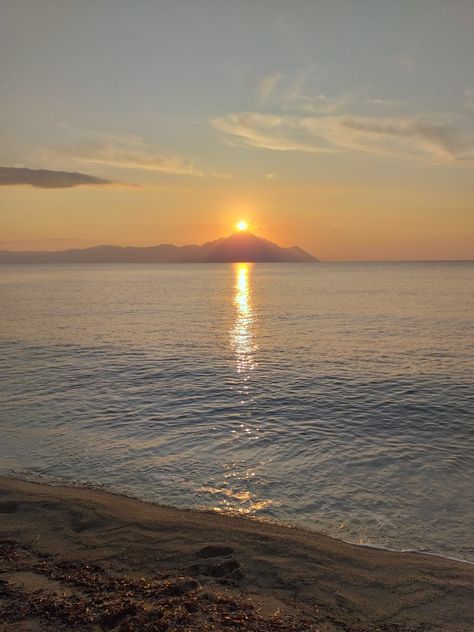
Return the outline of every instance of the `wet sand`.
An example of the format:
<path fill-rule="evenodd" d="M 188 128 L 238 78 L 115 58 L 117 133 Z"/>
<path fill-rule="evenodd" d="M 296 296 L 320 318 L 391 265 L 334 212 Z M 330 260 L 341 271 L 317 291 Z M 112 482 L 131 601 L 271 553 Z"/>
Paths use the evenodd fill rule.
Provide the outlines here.
<path fill-rule="evenodd" d="M 304 630 L 366 632 L 391 632 L 431 630 L 465 632 L 474 631 L 474 565 L 416 553 L 398 553 L 355 546 L 312 532 L 237 517 L 166 508 L 92 489 L 50 486 L 0 477 L 0 632 L 47 630 L 118 630 L 122 632 L 154 630 Z"/>

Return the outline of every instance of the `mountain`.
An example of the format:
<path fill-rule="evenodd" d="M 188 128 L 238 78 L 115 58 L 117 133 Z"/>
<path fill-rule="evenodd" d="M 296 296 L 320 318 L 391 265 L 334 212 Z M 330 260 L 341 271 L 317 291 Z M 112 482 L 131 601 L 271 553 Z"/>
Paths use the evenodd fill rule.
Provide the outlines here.
<path fill-rule="evenodd" d="M 209 263 L 232 262 L 317 262 L 317 259 L 297 246 L 285 248 L 245 231 L 234 233 L 228 237 L 205 243 L 201 246 L 193 245 L 179 247 L 171 244 L 166 244 L 150 247 L 124 247 L 104 245 L 90 248 L 59 251 L 0 251 L 0 263 Z"/>

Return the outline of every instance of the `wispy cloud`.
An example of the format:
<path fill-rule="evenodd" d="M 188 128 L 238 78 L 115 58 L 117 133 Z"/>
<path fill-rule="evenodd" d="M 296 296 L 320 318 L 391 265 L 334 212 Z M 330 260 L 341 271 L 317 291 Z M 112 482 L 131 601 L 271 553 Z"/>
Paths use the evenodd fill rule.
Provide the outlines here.
<path fill-rule="evenodd" d="M 316 74 L 316 70 L 312 68 L 304 72 L 299 72 L 295 77 L 290 74 L 284 75 L 278 71 L 263 77 L 257 83 L 257 107 L 267 107 L 270 102 L 278 105 L 285 111 L 295 110 L 310 113 L 319 113 L 332 114 L 341 111 L 349 106 L 355 98 L 351 95 L 345 95 L 334 98 L 322 93 L 316 94 L 311 94 L 311 87 L 308 83 L 312 84 L 323 75 Z"/>
<path fill-rule="evenodd" d="M 81 186 L 104 186 L 117 184 L 112 181 L 77 172 L 60 171 L 40 169 L 34 169 L 18 167 L 0 167 L 0 186 L 29 185 L 38 188 L 54 189 L 61 188 L 69 188 Z"/>
<path fill-rule="evenodd" d="M 474 138 L 461 133 L 450 119 L 411 118 L 343 116 L 329 122 L 329 127 L 323 121 L 322 130 L 323 134 L 327 131 L 326 138 L 338 147 L 389 155 L 429 156 L 441 160 L 457 160 L 470 159 L 474 157 Z M 317 136 L 321 128 L 321 121 L 309 122 L 309 126 Z"/>
<path fill-rule="evenodd" d="M 399 109 L 409 104 L 405 101 L 348 92 L 335 96 L 315 91 L 324 76 L 310 70 L 300 73 L 295 77 L 278 75 L 268 77 L 266 86 L 272 93 L 273 112 L 245 111 L 218 117 L 211 122 L 228 144 L 281 151 L 296 151 L 310 153 L 335 153 L 345 151 L 355 151 L 381 155 L 429 159 L 433 161 L 468 161 L 474 159 L 474 131 L 466 116 L 447 114 L 437 116 L 429 115 L 415 115 L 403 116 L 399 114 Z M 413 52 L 408 51 L 393 58 L 394 62 L 408 74 L 416 69 Z M 467 88 L 465 94 L 465 108 L 474 111 L 474 90 Z"/>
<path fill-rule="evenodd" d="M 346 95 L 336 98 L 331 97 L 324 94 L 319 94 L 315 96 L 306 95 L 300 92 L 294 92 L 286 98 L 285 109 L 299 110 L 306 113 L 323 114 L 335 114 L 345 110 L 352 105 L 354 101 L 354 97 L 350 95 Z"/>
<path fill-rule="evenodd" d="M 299 151 L 311 153 L 322 153 L 348 151 L 354 151 L 395 156 L 428 157 L 432 159 L 449 161 L 474 159 L 474 136 L 457 128 L 454 120 L 447 117 L 436 119 L 425 117 L 371 117 L 348 114 L 344 115 L 299 116 L 266 114 L 251 112 L 242 112 L 220 117 L 212 121 L 213 126 L 232 143 L 244 146 L 285 151 Z"/>
<path fill-rule="evenodd" d="M 364 97 L 359 91 L 349 91 L 335 96 L 327 93 L 323 89 L 324 80 L 330 75 L 329 70 L 315 67 L 311 67 L 305 70 L 294 73 L 288 73 L 284 75 L 279 71 L 261 78 L 258 84 L 257 95 L 257 106 L 268 106 L 269 101 L 276 105 L 284 112 L 302 112 L 308 114 L 339 114 L 353 110 L 366 110 L 368 106 L 374 106 L 376 110 L 381 107 L 386 108 L 397 108 L 408 105 L 406 101 L 369 96 Z M 414 63 L 409 56 L 399 56 L 393 59 L 397 65 L 406 71 L 415 69 Z"/>
<path fill-rule="evenodd" d="M 242 112 L 215 118 L 211 122 L 215 129 L 222 133 L 228 144 L 238 145 L 282 151 L 297 151 L 314 152 L 318 150 L 315 146 L 304 142 L 300 142 L 297 138 L 301 130 L 298 119 L 292 117 L 252 112 Z"/>
<path fill-rule="evenodd" d="M 365 100 L 366 104 L 384 107 L 389 108 L 397 108 L 402 107 L 407 105 L 406 101 L 399 100 L 395 100 L 379 98 L 369 98 Z"/>
<path fill-rule="evenodd" d="M 264 78 L 261 83 L 261 96 L 272 95 L 273 112 L 251 111 L 236 112 L 214 118 L 211 123 L 226 143 L 231 145 L 287 152 L 293 151 L 311 154 L 318 153 L 362 152 L 386 156 L 408 157 L 441 162 L 474 160 L 474 132 L 468 118 L 449 114 L 439 116 L 427 115 L 399 116 L 397 109 L 407 105 L 406 101 L 371 97 L 349 92 L 338 96 L 332 96 L 316 90 L 323 77 L 310 70 L 298 74 L 296 78 L 275 73 Z M 392 59 L 399 67 L 409 74 L 416 69 L 412 53 L 407 52 Z M 465 109 L 474 109 L 474 91 L 467 88 L 465 96 Z"/>
<path fill-rule="evenodd" d="M 257 90 L 257 98 L 259 103 L 261 104 L 265 103 L 275 89 L 277 85 L 283 77 L 282 73 L 278 71 L 263 77 L 258 83 Z"/>
<path fill-rule="evenodd" d="M 98 164 L 126 169 L 153 171 L 174 175 L 203 176 L 204 172 L 191 160 L 180 156 L 174 156 L 157 153 L 150 149 L 140 136 L 132 135 L 123 136 L 109 135 L 95 137 L 69 145 L 70 146 L 50 150 L 53 154 L 84 163 Z"/>

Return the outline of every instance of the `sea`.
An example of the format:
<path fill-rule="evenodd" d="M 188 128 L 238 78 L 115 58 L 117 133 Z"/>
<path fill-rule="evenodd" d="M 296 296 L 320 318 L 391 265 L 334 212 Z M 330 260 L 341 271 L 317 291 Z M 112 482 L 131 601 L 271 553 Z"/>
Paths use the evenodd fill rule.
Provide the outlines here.
<path fill-rule="evenodd" d="M 254 519 L 294 525 L 355 543 L 399 550 L 417 550 L 474 562 L 474 262 L 403 263 L 14 265 L 0 265 L 0 474 L 42 481 L 104 488 L 163 505 L 245 515 Z"/>

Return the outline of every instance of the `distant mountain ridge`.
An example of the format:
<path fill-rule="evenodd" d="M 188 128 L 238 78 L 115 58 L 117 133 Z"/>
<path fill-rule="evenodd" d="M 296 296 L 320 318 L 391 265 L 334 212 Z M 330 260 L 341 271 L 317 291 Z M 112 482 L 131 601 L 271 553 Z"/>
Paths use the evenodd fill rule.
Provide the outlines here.
<path fill-rule="evenodd" d="M 316 258 L 297 246 L 283 248 L 274 243 L 245 231 L 241 231 L 220 239 L 200 245 L 176 246 L 169 243 L 150 247 L 125 247 L 106 245 L 82 249 L 72 249 L 60 251 L 0 251 L 0 263 L 213 263 L 236 262 L 319 262 Z"/>

